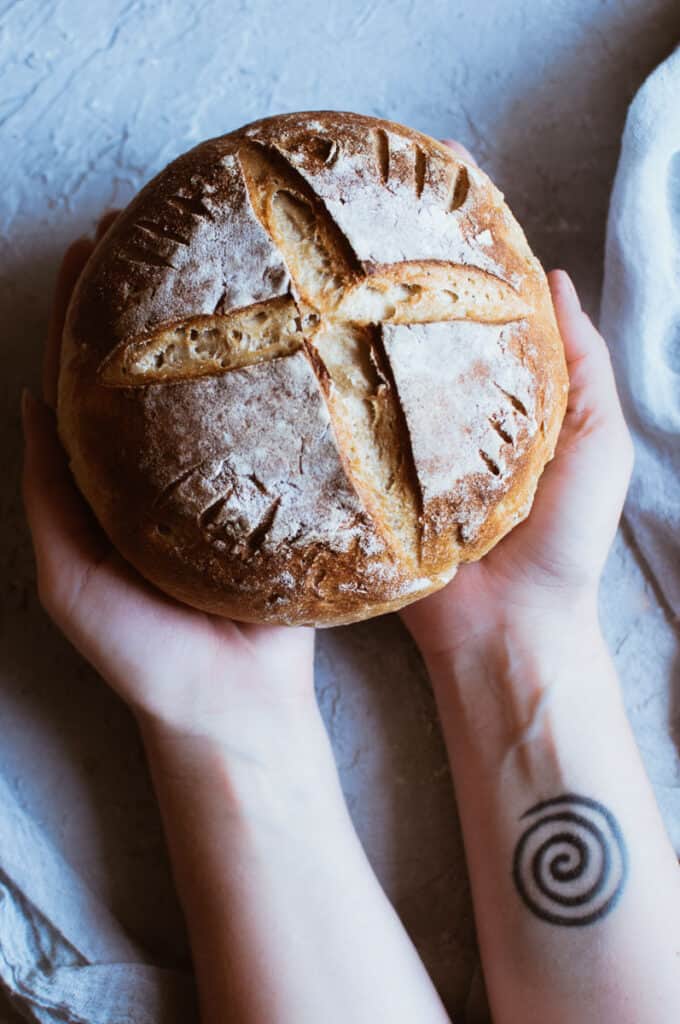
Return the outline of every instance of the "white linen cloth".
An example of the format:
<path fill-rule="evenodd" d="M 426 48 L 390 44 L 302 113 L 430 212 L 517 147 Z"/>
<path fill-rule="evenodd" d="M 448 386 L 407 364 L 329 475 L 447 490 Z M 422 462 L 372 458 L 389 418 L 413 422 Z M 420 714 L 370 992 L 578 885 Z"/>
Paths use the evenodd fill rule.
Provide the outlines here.
<path fill-rule="evenodd" d="M 623 406 L 635 442 L 636 464 L 624 513 L 640 549 L 676 619 L 680 619 L 680 47 L 646 80 L 629 108 L 609 212 L 600 328 L 609 344 Z"/>
<path fill-rule="evenodd" d="M 601 326 L 610 345 L 626 414 L 634 436 L 638 460 L 625 513 L 640 547 L 676 617 L 680 614 L 680 51 L 676 51 L 644 84 L 629 110 L 610 210 Z M 18 804 L 10 789 L 0 780 L 0 982 L 24 1017 L 43 1024 L 191 1024 L 197 1020 L 194 986 L 189 976 L 145 963 L 144 952 L 127 938 L 116 920 L 67 865 Z"/>
<path fill-rule="evenodd" d="M 193 980 L 185 974 L 145 964 L 144 952 L 128 939 L 117 921 L 63 860 L 32 820 L 27 816 L 4 781 L 0 778 L 0 981 L 17 1009 L 29 1020 L 49 1024 L 191 1024 L 198 1021 Z"/>

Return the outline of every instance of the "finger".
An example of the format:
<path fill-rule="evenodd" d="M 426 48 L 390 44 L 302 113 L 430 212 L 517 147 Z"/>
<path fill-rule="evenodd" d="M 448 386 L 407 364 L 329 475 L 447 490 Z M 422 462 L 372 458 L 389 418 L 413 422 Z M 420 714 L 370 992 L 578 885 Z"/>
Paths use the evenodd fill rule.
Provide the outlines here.
<path fill-rule="evenodd" d="M 297 650 L 307 650 L 314 642 L 314 628 L 305 626 L 294 627 L 273 625 L 264 623 L 238 623 L 241 633 L 253 643 L 274 651 L 279 651 L 284 658 Z"/>
<path fill-rule="evenodd" d="M 554 270 L 547 274 L 559 328 L 562 335 L 567 363 L 576 363 L 581 359 L 595 356 L 609 358 L 608 350 L 604 340 L 583 310 L 573 282 L 565 270 Z"/>
<path fill-rule="evenodd" d="M 59 361 L 62 335 L 67 308 L 72 293 L 79 276 L 94 248 L 94 243 L 83 237 L 72 244 L 64 256 L 55 288 L 47 342 L 43 359 L 43 397 L 51 407 L 56 408 Z M 120 210 L 114 209 L 105 213 L 99 220 L 96 231 L 95 242 L 100 241 L 118 217 Z"/>
<path fill-rule="evenodd" d="M 97 242 L 103 237 L 115 221 L 120 213 L 120 209 L 113 209 L 103 214 L 98 223 L 95 238 Z"/>
<path fill-rule="evenodd" d="M 74 242 L 66 251 L 58 274 L 53 298 L 46 344 L 43 357 L 43 371 L 42 375 L 44 400 L 51 408 L 56 408 L 58 374 L 62 335 L 67 308 L 75 285 L 94 247 L 89 239 L 81 238 Z"/>
<path fill-rule="evenodd" d="M 590 410 L 622 417 L 614 375 L 606 343 L 582 309 L 576 290 L 568 274 L 562 270 L 554 270 L 548 275 L 557 321 L 564 346 L 570 381 L 568 411 L 580 413 Z"/>
<path fill-rule="evenodd" d="M 53 412 L 25 389 L 22 398 L 22 419 L 25 441 L 25 450 L 22 486 L 25 509 L 33 540 L 41 594 L 54 594 L 60 584 L 67 586 L 75 573 L 82 573 L 88 565 L 101 559 L 110 546 L 74 485 L 64 452 L 58 440 Z"/>
<path fill-rule="evenodd" d="M 477 162 L 473 156 L 467 148 L 456 140 L 452 139 L 442 139 L 441 142 L 457 156 L 464 161 L 478 167 Z"/>

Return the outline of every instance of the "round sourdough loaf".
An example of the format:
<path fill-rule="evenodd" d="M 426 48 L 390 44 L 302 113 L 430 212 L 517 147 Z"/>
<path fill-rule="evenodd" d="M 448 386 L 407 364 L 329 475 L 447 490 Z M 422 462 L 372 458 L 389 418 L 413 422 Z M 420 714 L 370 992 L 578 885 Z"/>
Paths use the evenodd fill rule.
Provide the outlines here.
<path fill-rule="evenodd" d="M 478 559 L 528 513 L 540 473 L 552 455 L 566 404 L 567 380 L 563 352 L 544 273 L 498 191 L 485 175 L 430 138 L 391 122 L 346 113 L 312 112 L 269 118 L 198 146 L 169 165 L 141 191 L 100 242 L 81 277 L 69 308 L 60 368 L 59 429 L 76 481 L 114 545 L 143 575 L 167 593 L 196 607 L 242 620 L 333 625 L 398 608 L 446 584 L 460 562 Z"/>

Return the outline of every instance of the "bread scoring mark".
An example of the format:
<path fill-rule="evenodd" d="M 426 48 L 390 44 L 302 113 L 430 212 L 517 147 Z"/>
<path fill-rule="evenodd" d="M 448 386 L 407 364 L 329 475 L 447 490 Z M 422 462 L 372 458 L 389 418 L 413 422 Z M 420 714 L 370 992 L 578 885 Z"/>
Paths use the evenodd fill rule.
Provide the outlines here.
<path fill-rule="evenodd" d="M 255 486 L 258 491 L 263 494 L 268 496 L 271 494 L 261 479 L 254 473 L 248 474 L 248 478 Z"/>
<path fill-rule="evenodd" d="M 449 212 L 454 212 L 462 206 L 467 198 L 470 186 L 470 180 L 468 170 L 462 163 L 458 168 L 457 172 L 453 178 L 448 205 Z"/>
<path fill-rule="evenodd" d="M 128 242 L 125 247 L 120 249 L 116 252 L 116 256 L 120 259 L 132 264 L 144 265 L 175 270 L 177 269 L 171 261 L 156 252 L 149 250 L 134 242 Z"/>
<path fill-rule="evenodd" d="M 300 136 L 286 139 L 283 148 L 287 154 L 299 154 L 303 162 L 323 164 L 329 167 L 333 165 L 339 156 L 340 148 L 338 140 L 325 135 L 310 135 L 308 132 Z M 259 140 L 252 139 L 253 143 Z"/>
<path fill-rule="evenodd" d="M 256 523 L 247 534 L 239 536 L 240 524 L 239 519 L 234 520 L 228 513 L 227 504 L 236 493 L 243 500 L 243 483 L 246 479 L 257 483 L 257 491 L 271 497 L 270 493 L 252 473 L 240 479 L 236 477 L 233 484 L 212 500 L 197 514 L 196 523 L 211 543 L 224 544 L 228 542 L 232 552 L 245 560 L 251 557 L 262 548 L 273 527 L 282 499 L 278 494 L 267 504 Z"/>
<path fill-rule="evenodd" d="M 321 136 L 316 136 L 311 140 L 307 141 L 306 146 L 306 151 L 309 152 L 321 162 L 328 166 L 332 166 L 338 158 L 339 152 L 339 146 L 337 140 Z"/>
<path fill-rule="evenodd" d="M 189 239 L 168 227 L 167 225 L 161 225 L 146 218 L 141 218 L 136 221 L 134 226 L 142 230 L 144 234 L 159 239 L 172 241 L 185 247 L 189 245 Z"/>
<path fill-rule="evenodd" d="M 166 202 L 180 211 L 184 213 L 188 213 L 196 217 L 207 219 L 213 222 L 214 218 L 213 215 L 200 197 L 188 196 L 178 193 L 168 198 Z"/>
<path fill-rule="evenodd" d="M 373 143 L 379 175 L 383 185 L 387 185 L 390 174 L 390 156 L 389 137 L 386 131 L 381 128 L 375 128 L 372 133 Z"/>
<path fill-rule="evenodd" d="M 494 385 L 506 398 L 517 412 L 525 418 L 530 418 L 529 412 L 523 402 L 519 398 L 502 387 L 497 382 L 493 381 Z"/>
<path fill-rule="evenodd" d="M 420 518 L 422 500 L 403 414 L 382 342 L 380 327 L 329 322 L 322 325 L 308 341 L 309 355 L 325 396 L 340 455 L 346 473 L 376 529 L 390 549 L 398 554 L 401 561 L 411 566 L 420 562 Z"/>
<path fill-rule="evenodd" d="M 481 449 L 480 448 L 479 454 L 489 471 L 495 476 L 499 476 L 501 473 L 500 467 L 490 455 Z"/>
<path fill-rule="evenodd" d="M 424 188 L 427 169 L 427 158 L 425 153 L 419 145 L 415 143 L 414 175 L 415 194 L 419 199 L 422 195 Z"/>
<path fill-rule="evenodd" d="M 183 471 L 166 485 L 156 496 L 153 501 L 151 508 L 154 509 L 165 504 L 175 491 L 196 472 L 200 472 L 201 468 L 208 463 L 214 461 L 213 457 L 209 457 L 194 464 Z"/>
<path fill-rule="evenodd" d="M 230 490 L 213 501 L 200 512 L 197 518 L 197 522 L 200 529 L 204 531 L 209 531 L 216 523 L 226 503 L 232 492 L 232 488 Z"/>
<path fill-rule="evenodd" d="M 312 206 L 304 198 L 293 192 L 281 189 L 271 197 L 271 227 L 279 247 L 284 253 L 284 257 L 292 278 L 302 299 L 318 308 L 327 299 L 332 299 L 340 293 L 342 286 L 342 275 L 334 272 L 332 255 L 319 236 L 316 217 Z"/>
<path fill-rule="evenodd" d="M 280 151 L 253 141 L 240 145 L 238 158 L 253 211 L 278 249 L 287 267 L 297 293 L 301 300 L 315 310 L 321 310 L 333 297 L 337 300 L 345 283 L 354 280 L 362 274 L 362 268 L 346 238 L 339 229 L 316 194 Z"/>
<path fill-rule="evenodd" d="M 488 420 L 489 424 L 505 443 L 514 444 L 514 439 L 495 417 L 489 417 Z"/>
<path fill-rule="evenodd" d="M 387 454 L 390 465 L 390 476 L 386 484 L 387 493 L 394 493 L 397 501 L 411 512 L 403 526 L 411 543 L 411 554 L 419 564 L 422 558 L 422 529 L 423 497 L 418 477 L 405 414 L 399 399 L 392 369 L 384 345 L 382 325 L 376 325 L 373 332 L 372 358 L 385 387 L 385 394 L 389 401 L 382 415 L 382 421 L 385 425 L 384 436 L 380 437 L 380 429 L 376 406 L 374 406 L 377 445 Z"/>
<path fill-rule="evenodd" d="M 398 264 L 372 266 L 369 274 L 344 290 L 336 309 L 330 314 L 333 318 L 360 323 L 431 323 L 457 319 L 487 323 L 505 323 L 526 316 L 527 305 L 509 284 L 489 273 L 477 268 L 452 264 L 442 261 L 404 261 Z"/>
<path fill-rule="evenodd" d="M 228 315 L 211 314 L 198 316 L 161 328 L 154 334 L 131 344 L 126 342 L 116 348 L 100 367 L 99 373 L 102 383 L 117 387 L 146 386 L 151 383 L 171 382 L 232 371 L 256 363 L 290 355 L 299 350 L 303 339 L 298 309 L 291 297 L 285 296 L 231 311 Z"/>
<path fill-rule="evenodd" d="M 276 496 L 266 510 L 261 520 L 255 528 L 247 537 L 246 542 L 248 550 L 250 554 L 260 550 L 273 526 L 281 501 L 281 496 Z"/>

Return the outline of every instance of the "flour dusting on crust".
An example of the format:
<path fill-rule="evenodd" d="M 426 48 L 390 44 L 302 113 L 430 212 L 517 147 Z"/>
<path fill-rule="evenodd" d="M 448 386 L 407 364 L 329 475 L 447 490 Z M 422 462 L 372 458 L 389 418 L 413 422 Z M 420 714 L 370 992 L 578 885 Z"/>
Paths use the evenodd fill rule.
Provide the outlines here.
<path fill-rule="evenodd" d="M 170 594 L 207 611 L 253 621 L 335 624 L 386 612 L 445 584 L 461 561 L 479 558 L 527 513 L 541 471 L 553 452 L 566 400 L 567 381 L 563 354 L 545 277 L 497 189 L 480 170 L 455 158 L 442 144 L 393 123 L 346 113 L 318 112 L 270 118 L 200 145 L 171 164 L 144 189 L 107 233 L 81 277 L 68 313 L 60 375 L 59 428 L 77 481 L 115 545 L 144 575 Z M 285 309 L 285 331 L 273 321 Z"/>

